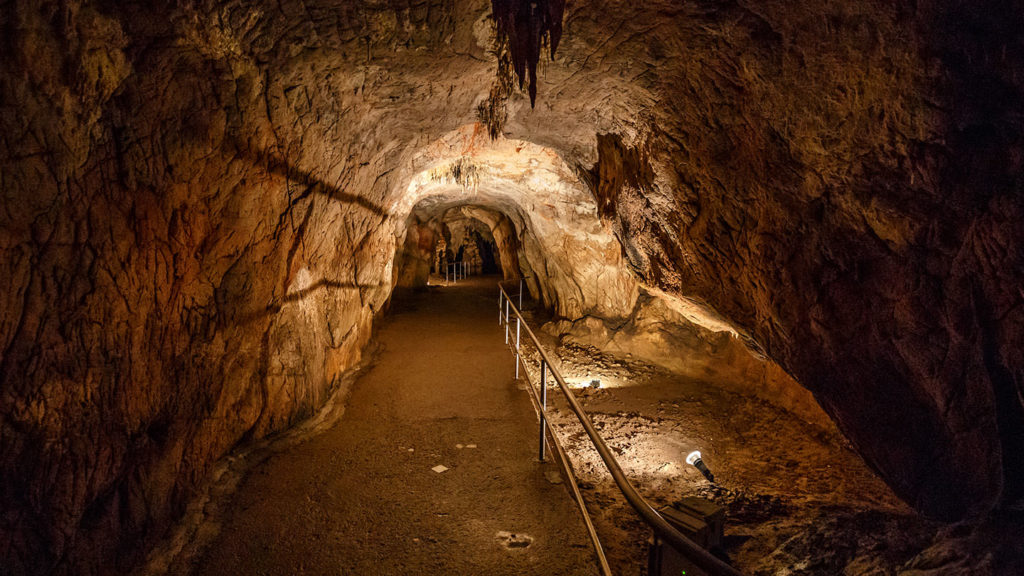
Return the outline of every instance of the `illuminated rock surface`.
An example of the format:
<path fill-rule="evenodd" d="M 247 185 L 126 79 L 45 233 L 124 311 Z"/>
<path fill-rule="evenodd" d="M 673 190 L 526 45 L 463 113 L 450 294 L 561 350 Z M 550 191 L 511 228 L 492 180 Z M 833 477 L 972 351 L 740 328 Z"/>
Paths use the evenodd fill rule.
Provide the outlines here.
<path fill-rule="evenodd" d="M 0 556 L 8 573 L 122 573 L 138 563 L 177 518 L 220 457 L 304 420 L 335 395 L 361 354 L 400 274 L 394 258 L 430 235 L 409 220 L 415 208 L 476 206 L 502 216 L 494 225 L 530 288 L 567 325 L 611 329 L 606 336 L 583 334 L 610 350 L 657 352 L 650 327 L 693 304 L 699 326 L 673 325 L 665 339 L 736 356 L 739 342 L 778 364 L 753 365 L 767 381 L 785 383 L 784 371 L 810 391 L 867 463 L 909 504 L 930 515 L 951 520 L 1014 503 L 1024 491 L 1024 351 L 1024 233 L 1020 7 L 1017 2 L 849 3 L 634 2 L 568 3 L 556 61 L 540 64 L 537 108 L 518 90 L 495 103 L 507 116 L 501 138 L 492 141 L 477 112 L 491 94 L 496 68 L 488 2 L 250 2 L 205 0 L 175 4 L 13 1 L 0 8 L 0 189 Z M 424 279 L 421 270 L 402 281 L 412 286 Z"/>

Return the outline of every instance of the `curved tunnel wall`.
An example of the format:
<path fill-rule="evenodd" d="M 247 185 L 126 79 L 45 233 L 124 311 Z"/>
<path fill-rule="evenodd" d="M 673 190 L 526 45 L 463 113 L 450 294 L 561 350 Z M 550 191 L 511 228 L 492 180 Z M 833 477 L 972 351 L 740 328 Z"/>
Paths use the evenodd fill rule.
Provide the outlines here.
<path fill-rule="evenodd" d="M 575 318 L 590 314 L 611 318 L 622 318 L 629 314 L 636 299 L 636 281 L 624 266 L 621 246 L 609 228 L 600 223 L 593 198 L 577 176 L 554 151 L 527 142 L 507 139 L 493 141 L 475 124 L 461 127 L 429 145 L 412 159 L 408 187 L 391 210 L 400 219 L 417 207 L 431 206 L 434 214 L 452 206 L 477 206 L 505 215 L 513 225 L 521 248 L 519 269 L 523 271 L 531 291 L 560 316 Z"/>
<path fill-rule="evenodd" d="M 12 1 L 0 11 L 0 132 L 3 209 L 0 213 L 0 534 L 0 553 L 9 572 L 117 573 L 136 563 L 202 482 L 211 464 L 237 444 L 272 434 L 314 411 L 357 361 L 391 285 L 396 223 L 392 215 L 426 145 L 474 121 L 494 76 L 484 1 L 428 2 L 408 7 L 363 3 L 200 1 L 169 5 Z M 587 2 L 569 5 L 559 59 L 542 69 L 538 107 L 516 93 L 506 103 L 505 136 L 551 149 L 590 184 L 599 217 L 624 247 L 626 262 L 646 285 L 707 302 L 811 390 L 869 463 L 907 500 L 930 514 L 952 519 L 1018 498 L 1024 490 L 1022 396 L 1024 213 L 1021 203 L 1021 46 L 1018 2 L 944 0 L 905 6 L 879 1 L 784 4 L 621 2 L 595 10 Z"/>

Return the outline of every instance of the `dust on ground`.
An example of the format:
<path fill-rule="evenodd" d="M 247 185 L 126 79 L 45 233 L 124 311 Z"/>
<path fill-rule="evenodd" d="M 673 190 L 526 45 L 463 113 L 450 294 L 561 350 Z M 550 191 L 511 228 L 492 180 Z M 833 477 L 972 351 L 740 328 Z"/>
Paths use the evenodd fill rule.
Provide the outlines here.
<path fill-rule="evenodd" d="M 374 364 L 354 383 L 342 418 L 332 427 L 257 463 L 224 505 L 196 532 L 213 533 L 203 551 L 171 561 L 172 573 L 209 575 L 310 574 L 486 574 L 499 575 L 542 574 L 590 576 L 597 571 L 584 525 L 564 485 L 548 479 L 554 465 L 538 463 L 535 451 L 536 419 L 528 399 L 513 380 L 513 361 L 496 329 L 494 279 L 469 279 L 455 286 L 396 296 L 391 312 L 375 337 L 379 349 Z"/>

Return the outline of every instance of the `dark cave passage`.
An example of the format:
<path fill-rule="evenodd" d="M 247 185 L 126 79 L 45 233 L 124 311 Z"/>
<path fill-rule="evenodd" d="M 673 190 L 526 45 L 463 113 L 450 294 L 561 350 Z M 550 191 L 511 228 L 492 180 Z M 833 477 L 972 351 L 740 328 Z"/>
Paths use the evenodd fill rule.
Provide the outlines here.
<path fill-rule="evenodd" d="M 496 255 L 497 248 L 494 242 L 486 239 L 478 233 L 474 233 L 474 238 L 481 260 L 481 265 L 480 270 L 482 274 L 487 275 L 502 274 L 500 260 Z"/>
<path fill-rule="evenodd" d="M 535 571 L 531 553 L 583 574 L 595 568 L 575 534 L 549 538 L 550 527 L 577 522 L 567 483 L 557 484 L 518 441 L 530 419 L 524 379 L 513 380 L 494 319 L 498 281 L 524 296 L 524 315 L 642 494 L 660 507 L 696 499 L 721 512 L 725 528 L 717 551 L 744 574 L 854 575 L 1024 574 L 1024 215 L 1024 3 L 995 0 L 895 4 L 881 0 L 814 0 L 796 7 L 772 2 L 425 0 L 421 2 L 184 0 L 173 3 L 9 0 L 0 11 L 0 566 L 3 575 L 183 574 L 203 570 L 276 573 L 373 571 L 369 557 L 383 558 L 392 573 Z M 563 405 L 552 405 L 550 419 L 579 475 L 579 486 L 619 574 L 645 574 L 649 526 L 631 515 Z M 493 415 L 510 439 L 464 482 L 482 490 L 470 504 L 442 489 L 456 473 L 423 471 L 414 458 L 465 457 L 453 426 L 479 427 Z M 514 500 L 504 521 L 474 507 L 513 484 L 544 516 L 530 543 L 516 537 Z M 511 562 L 475 568 L 456 552 L 472 542 Z M 373 524 L 375 513 L 401 519 L 402 488 L 421 492 L 406 522 Z M 439 403 L 459 393 L 476 400 L 450 422 Z M 221 523 L 239 522 L 257 531 L 228 545 Z M 712 483 L 685 460 L 694 449 L 715 472 Z M 403 323 L 417 326 L 414 340 L 395 332 Z"/>

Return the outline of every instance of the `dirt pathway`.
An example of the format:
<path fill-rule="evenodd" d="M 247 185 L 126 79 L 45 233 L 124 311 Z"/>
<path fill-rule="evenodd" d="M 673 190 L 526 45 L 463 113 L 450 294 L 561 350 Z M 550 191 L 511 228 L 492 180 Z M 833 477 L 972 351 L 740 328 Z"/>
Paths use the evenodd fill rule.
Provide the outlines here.
<path fill-rule="evenodd" d="M 535 461 L 536 418 L 525 393 L 512 382 L 513 364 L 497 325 L 495 278 L 470 279 L 457 287 L 433 288 L 429 292 L 398 298 L 377 336 L 382 349 L 373 367 L 354 385 L 345 415 L 334 428 L 257 466 L 237 491 L 219 535 L 198 562 L 194 573 L 206 575 L 256 574 L 595 574 L 594 562 L 583 525 L 563 485 L 550 484 L 544 473 L 555 468 Z M 431 470 L 438 465 L 448 469 L 439 473 Z"/>

